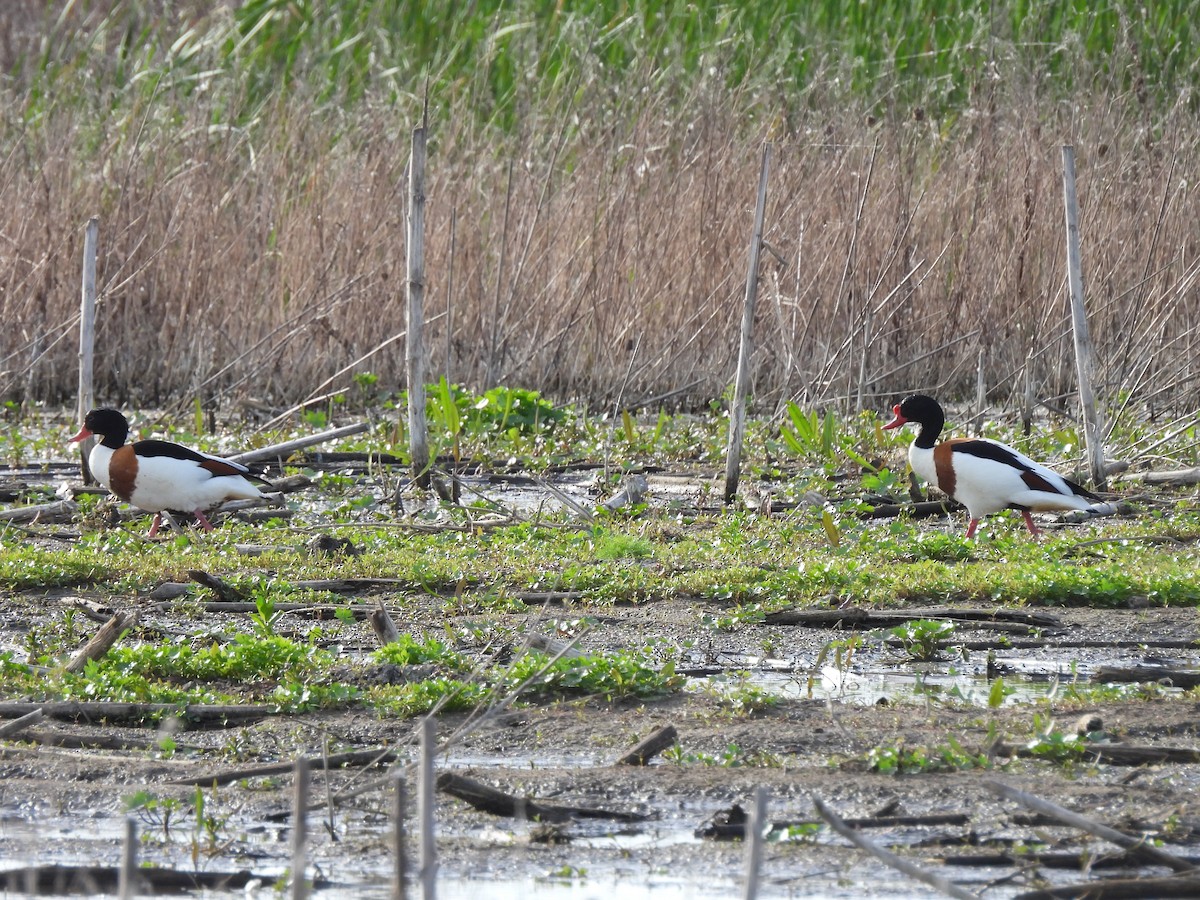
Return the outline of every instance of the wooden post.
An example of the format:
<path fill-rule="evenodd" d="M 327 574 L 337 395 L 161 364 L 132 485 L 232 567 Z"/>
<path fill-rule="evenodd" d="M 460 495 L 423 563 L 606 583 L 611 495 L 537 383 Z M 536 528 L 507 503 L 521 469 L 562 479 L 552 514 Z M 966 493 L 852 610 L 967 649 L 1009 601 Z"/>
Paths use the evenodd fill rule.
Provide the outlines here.
<path fill-rule="evenodd" d="M 124 837 L 122 851 L 122 862 L 118 878 L 118 895 L 121 900 L 132 900 L 136 895 L 137 857 L 138 842 L 136 821 L 131 817 L 126 817 Z"/>
<path fill-rule="evenodd" d="M 731 404 L 724 492 L 724 502 L 728 504 L 732 502 L 737 492 L 742 444 L 744 435 L 746 410 L 746 397 L 749 390 L 750 372 L 750 357 L 752 350 L 752 332 L 757 295 L 759 262 L 761 251 L 771 145 L 763 142 L 760 176 L 752 237 L 750 242 L 749 263 L 745 294 L 737 371 L 733 399 Z"/>
<path fill-rule="evenodd" d="M 420 822 L 420 876 L 423 900 L 436 900 L 436 850 L 434 824 L 435 816 L 435 783 L 434 758 L 436 750 L 436 721 L 430 714 L 421 722 L 420 743 L 420 759 L 418 773 L 418 815 Z"/>
<path fill-rule="evenodd" d="M 451 378 L 452 372 L 453 320 L 453 281 L 456 246 L 457 210 L 455 206 L 451 212 L 449 255 L 447 265 L 446 322 L 446 338 L 444 372 L 444 376 L 448 385 L 452 384 Z"/>
<path fill-rule="evenodd" d="M 82 275 L 79 362 L 79 377 L 77 405 L 77 421 L 81 424 L 86 414 L 94 405 L 94 355 L 97 254 L 99 217 L 92 216 L 88 221 L 85 232 Z M 88 463 L 88 457 L 95 441 L 94 437 L 89 437 L 80 443 L 82 477 L 85 484 L 95 484 Z"/>
<path fill-rule="evenodd" d="M 423 112 L 421 127 L 413 130 L 411 151 L 407 245 L 407 328 L 406 353 L 408 388 L 408 418 L 411 462 L 415 481 L 426 489 L 430 483 L 430 462 L 427 434 L 423 336 L 425 275 L 424 270 L 424 228 L 427 106 Z"/>
<path fill-rule="evenodd" d="M 291 895 L 292 900 L 303 900 L 307 897 L 306 864 L 307 814 L 309 787 L 309 769 L 308 760 L 304 757 L 297 757 L 294 766 L 294 786 L 292 834 L 291 850 L 292 854 L 291 869 L 292 886 Z"/>
<path fill-rule="evenodd" d="M 752 804 L 745 823 L 745 883 L 742 896 L 744 900 L 756 900 L 764 839 L 764 827 L 766 823 L 766 790 L 762 785 L 755 787 Z"/>
<path fill-rule="evenodd" d="M 1062 149 L 1069 288 L 1080 398 L 1083 414 L 1085 441 L 1088 454 L 1091 477 L 1095 488 L 1104 489 L 1106 485 L 1106 474 L 1104 462 L 1103 430 L 1093 391 L 1092 374 L 1094 369 L 1093 348 L 1087 324 L 1081 263 L 1078 205 L 1075 180 L 1074 148 L 1065 144 Z"/>
<path fill-rule="evenodd" d="M 393 900 L 405 900 L 407 888 L 407 864 L 405 848 L 405 825 L 406 783 L 403 769 L 397 766 L 393 775 L 393 821 L 394 825 L 393 842 L 395 861 L 391 896 Z"/>
<path fill-rule="evenodd" d="M 1027 355 L 1023 375 L 1023 395 L 1021 417 L 1023 433 L 1026 437 L 1031 433 L 1032 421 L 1036 399 L 1034 377 L 1033 371 L 1035 355 L 1032 348 Z"/>

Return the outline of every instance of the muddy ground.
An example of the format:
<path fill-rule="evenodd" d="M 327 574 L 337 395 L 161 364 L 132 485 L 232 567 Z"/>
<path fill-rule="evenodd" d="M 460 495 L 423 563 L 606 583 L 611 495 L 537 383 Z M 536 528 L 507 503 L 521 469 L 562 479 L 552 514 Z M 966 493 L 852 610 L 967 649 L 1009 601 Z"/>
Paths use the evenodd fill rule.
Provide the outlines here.
<path fill-rule="evenodd" d="M 650 636 L 695 642 L 694 675 L 687 692 L 657 701 L 612 704 L 598 698 L 506 710 L 460 734 L 466 715 L 441 716 L 438 736 L 453 738 L 436 765 L 533 801 L 645 814 L 645 821 L 629 823 L 592 819 L 547 826 L 483 813 L 452 797 L 439 794 L 437 816 L 439 897 L 737 897 L 744 868 L 742 843 L 698 838 L 694 832 L 736 803 L 746 806 L 757 785 L 769 791 L 768 816 L 773 822 L 817 821 L 812 797 L 820 797 L 842 816 L 964 814 L 962 823 L 869 828 L 871 837 L 985 897 L 1012 897 L 1041 885 L 1167 874 L 1165 868 L 1100 867 L 1115 848 L 995 796 L 983 783 L 1000 780 L 1120 829 L 1163 839 L 1178 854 L 1200 856 L 1200 764 L 1162 761 L 1133 767 L 1093 759 L 1065 764 L 1017 757 L 1013 748 L 1031 739 L 1039 715 L 1069 733 L 1084 714 L 1099 717 L 1105 739 L 1123 746 L 1197 749 L 1197 703 L 1177 696 L 1085 703 L 1072 699 L 1068 683 L 1100 663 L 1197 665 L 1194 610 L 1054 610 L 1062 627 L 1046 629 L 1028 648 L 993 654 L 993 666 L 1029 665 L 1043 702 L 987 709 L 987 652 L 981 648 L 925 669 L 931 683 L 955 670 L 980 687 L 963 698 L 910 690 L 876 698 L 869 672 L 912 675 L 913 667 L 895 648 L 864 649 L 850 682 L 808 690 L 808 676 L 833 634 L 829 629 L 762 624 L 723 634 L 701 627 L 699 604 L 664 600 L 635 607 L 576 608 L 571 615 L 593 615 L 598 625 L 580 641 L 584 650 L 642 646 Z M 163 823 L 164 807 L 138 815 L 143 861 L 187 872 L 250 872 L 266 897 L 289 863 L 291 776 L 246 777 L 205 793 L 206 829 L 186 806 L 196 791 L 175 781 L 330 751 L 384 747 L 412 760 L 416 721 L 387 721 L 362 711 L 290 716 L 178 732 L 175 756 L 163 759 L 153 750 L 125 750 L 5 741 L 0 752 L 0 853 L 6 869 L 47 864 L 113 866 L 119 862 L 125 799 L 141 791 L 182 804 Z M 308 860 L 325 896 L 385 896 L 392 864 L 389 784 L 383 767 L 314 773 Z M 827 829 L 767 843 L 759 897 L 927 897 L 941 894 L 876 862 Z M 879 746 L 941 747 L 954 740 L 967 751 L 982 752 L 998 737 L 1008 744 L 986 768 L 889 776 L 868 770 L 864 755 Z M 704 672 L 754 667 L 763 643 L 776 647 L 772 688 L 789 694 L 776 707 L 750 716 L 732 713 Z M 611 764 L 633 742 L 668 724 L 678 731 L 678 753 L 641 768 Z M 42 723 L 42 733 L 86 738 L 147 737 L 147 730 L 76 719 Z M 434 626 L 445 613 L 441 601 L 431 597 L 410 627 Z M 29 615 L 29 596 L 5 600 L 9 625 Z M 1001 640 L 984 625 L 963 635 L 974 648 Z M 545 630 L 538 613 L 507 616 L 507 624 Z M 946 865 L 947 857 L 973 857 L 984 865 Z M 290 614 L 279 630 L 307 627 Z"/>

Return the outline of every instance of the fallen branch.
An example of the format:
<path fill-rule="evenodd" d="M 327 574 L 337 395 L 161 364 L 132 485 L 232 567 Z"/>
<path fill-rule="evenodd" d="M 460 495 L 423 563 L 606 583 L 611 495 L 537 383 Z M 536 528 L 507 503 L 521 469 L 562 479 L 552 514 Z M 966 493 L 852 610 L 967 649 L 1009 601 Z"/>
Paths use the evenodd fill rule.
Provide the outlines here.
<path fill-rule="evenodd" d="M 40 705 L 38 708 L 12 721 L 0 726 L 0 739 L 5 739 L 13 737 L 28 728 L 42 721 L 44 717 L 44 713 Z"/>
<path fill-rule="evenodd" d="M 437 789 L 464 801 L 477 809 L 499 816 L 522 818 L 547 822 L 565 822 L 580 818 L 605 819 L 628 822 L 639 822 L 649 818 L 646 814 L 616 811 L 594 808 L 544 804 L 531 799 L 519 798 L 469 778 L 450 772 L 445 772 L 437 778 Z"/>
<path fill-rule="evenodd" d="M 279 457 L 286 457 L 294 451 L 341 438 L 356 435 L 369 430 L 370 425 L 367 421 L 351 425 L 345 426 L 228 457 L 232 461 L 244 464 Z"/>
<path fill-rule="evenodd" d="M 1087 743 L 1085 753 L 1089 759 L 1114 765 L 1135 766 L 1170 763 L 1185 764 L 1200 762 L 1200 750 L 1189 748 L 1141 746 L 1118 744 Z M 1038 754 L 1030 749 L 996 742 L 992 751 L 995 755 L 1012 757 L 1035 758 Z"/>
<path fill-rule="evenodd" d="M 21 735 L 20 740 L 24 742 L 69 749 L 138 750 L 156 749 L 161 746 L 160 739 L 133 735 L 93 734 L 76 734 L 50 729 L 28 729 Z M 180 750 L 197 748 L 186 748 L 181 745 L 176 745 Z"/>
<path fill-rule="evenodd" d="M 1172 686 L 1187 689 L 1200 686 L 1200 672 L 1193 670 L 1174 669 L 1152 666 L 1134 666 L 1130 667 L 1100 666 L 1091 677 L 1092 681 L 1106 683 L 1144 683 L 1167 682 Z"/>
<path fill-rule="evenodd" d="M 143 720 L 176 715 L 196 723 L 224 725 L 232 720 L 242 724 L 248 719 L 256 719 L 280 713 L 277 707 L 268 705 L 229 705 L 149 703 L 93 701 L 63 701 L 41 702 L 0 701 L 0 718 L 16 718 L 40 708 L 46 717 L 71 721 L 126 720 Z"/>
<path fill-rule="evenodd" d="M 174 785 L 219 786 L 247 779 L 285 774 L 294 770 L 295 760 L 290 762 L 253 766 L 206 775 L 176 779 L 166 782 Z M 332 769 L 356 767 L 366 767 L 392 763 L 398 756 L 392 750 L 372 750 L 350 751 L 330 756 L 320 756 L 312 757 L 307 760 L 310 769 Z"/>
<path fill-rule="evenodd" d="M 106 866 L 41 865 L 11 868 L 0 872 L 0 890 L 28 895 L 58 896 L 79 893 L 92 895 L 117 893 L 120 867 Z M 142 895 L 203 889 L 219 891 L 240 890 L 256 881 L 267 887 L 275 884 L 274 876 L 255 875 L 246 871 L 231 873 L 211 872 L 200 869 L 176 870 L 154 866 L 137 869 L 135 889 Z M 312 886 L 319 887 L 326 883 L 323 879 L 315 879 Z"/>
<path fill-rule="evenodd" d="M 1145 863 L 1165 866 L 1177 872 L 1195 872 L 1194 866 L 1188 861 L 1147 844 L 1145 837 L 1133 837 L 1059 806 L 1041 798 L 993 780 L 983 780 L 983 786 L 992 793 L 1015 802 L 1122 847 Z"/>
<path fill-rule="evenodd" d="M 78 511 L 78 505 L 70 500 L 60 500 L 48 503 L 19 507 L 12 509 L 0 511 L 0 520 L 14 523 L 25 522 L 34 522 L 39 523 L 72 521 Z"/>
<path fill-rule="evenodd" d="M 909 816 L 878 816 L 844 819 L 845 824 L 854 829 L 946 826 L 963 826 L 971 823 L 968 814 L 953 813 Z M 720 840 L 742 840 L 745 834 L 745 814 L 736 804 L 733 810 L 727 811 L 723 821 L 713 821 L 694 831 L 697 837 Z M 801 828 L 820 824 L 811 820 L 778 820 L 770 823 L 769 833 L 785 832 L 793 828 Z M 741 812 L 741 818 L 734 811 Z"/>
<path fill-rule="evenodd" d="M 766 624 L 849 629 L 886 628 L 924 619 L 938 620 L 947 619 L 962 623 L 972 623 L 1004 630 L 1016 625 L 1025 628 L 1058 629 L 1063 627 L 1061 620 L 1052 615 L 1037 612 L 1003 609 L 959 608 L 941 606 L 911 609 L 901 612 L 882 612 L 853 607 L 842 609 L 815 610 L 807 609 L 787 609 L 768 614 L 765 618 Z"/>
<path fill-rule="evenodd" d="M 866 518 L 885 518 L 906 515 L 912 518 L 924 518 L 938 516 L 949 516 L 952 511 L 960 508 L 955 504 L 945 501 L 924 501 L 915 503 L 899 504 L 881 504 L 864 510 L 860 515 Z"/>
<path fill-rule="evenodd" d="M 1031 891 L 1016 895 L 1012 900 L 1056 900 L 1060 898 L 1085 898 L 1089 900 L 1145 900 L 1149 898 L 1195 898 L 1200 896 L 1200 878 L 1181 875 L 1139 879 L 1112 879 Z"/>
<path fill-rule="evenodd" d="M 877 844 L 851 827 L 843 820 L 818 797 L 814 795 L 812 799 L 819 815 L 838 833 L 850 841 L 860 849 L 872 855 L 889 866 L 958 900 L 979 900 L 978 895 L 962 889 L 945 878 L 893 853 Z"/>
<path fill-rule="evenodd" d="M 1129 474 L 1122 476 L 1119 480 L 1125 482 L 1139 482 L 1147 484 L 1154 484 L 1172 486 L 1186 486 L 1200 483 L 1200 466 L 1187 469 Z"/>

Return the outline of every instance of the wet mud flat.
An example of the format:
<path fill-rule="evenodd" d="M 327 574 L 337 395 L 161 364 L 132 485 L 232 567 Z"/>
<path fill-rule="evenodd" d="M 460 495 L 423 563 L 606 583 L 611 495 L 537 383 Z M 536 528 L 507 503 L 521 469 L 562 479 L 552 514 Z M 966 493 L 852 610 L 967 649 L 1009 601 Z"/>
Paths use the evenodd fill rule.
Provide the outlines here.
<path fill-rule="evenodd" d="M 1004 651 L 1033 671 L 1027 683 L 1046 685 L 1040 703 L 991 706 L 979 695 L 927 686 L 955 666 L 986 684 L 989 654 L 981 649 L 926 669 L 923 690 L 902 689 L 881 697 L 855 696 L 845 680 L 822 691 L 817 659 L 830 638 L 829 628 L 765 622 L 719 636 L 699 630 L 695 603 L 664 601 L 595 611 L 596 625 L 581 643 L 590 650 L 633 645 L 650 633 L 694 640 L 696 656 L 687 691 L 661 700 L 615 704 L 593 697 L 504 710 L 474 722 L 465 713 L 439 717 L 437 771 L 473 780 L 526 802 L 628 814 L 618 819 L 573 816 L 553 823 L 487 813 L 444 791 L 437 795 L 438 892 L 442 896 L 542 896 L 719 897 L 739 892 L 745 867 L 743 844 L 728 827 L 759 786 L 766 788 L 771 829 L 763 856 L 759 897 L 926 897 L 940 893 L 891 870 L 832 832 L 813 809 L 817 797 L 881 844 L 985 897 L 1006 897 L 1099 879 L 1162 877 L 1170 870 L 1133 859 L 1119 848 L 996 795 L 986 784 L 999 781 L 1160 845 L 1183 859 L 1200 858 L 1198 704 L 1175 689 L 1096 702 L 1070 688 L 1104 665 L 1185 674 L 1197 666 L 1194 610 L 1055 610 L 1061 628 L 1041 630 L 1034 647 Z M 410 799 L 415 792 L 416 720 L 388 720 L 358 710 L 192 724 L 172 735 L 177 747 L 169 757 L 156 750 L 154 729 L 74 715 L 64 707 L 32 731 L 0 747 L 0 851 L 7 869 L 74 866 L 97 877 L 119 862 L 126 804 L 140 793 L 154 796 L 159 805 L 136 810 L 142 862 L 160 870 L 211 875 L 210 895 L 270 894 L 290 863 L 292 758 L 304 754 L 315 766 L 308 829 L 309 876 L 326 896 L 387 896 L 394 863 L 389 765 L 405 768 Z M 868 764 L 873 748 L 944 748 L 952 743 L 988 759 L 980 767 L 883 775 Z M 1096 742 L 1088 758 L 1055 762 L 1022 751 L 1047 718 L 1068 734 L 1084 721 Z M 720 699 L 734 672 L 737 685 L 753 672 L 796 686 L 768 710 L 739 715 Z M 671 725 L 678 743 L 643 766 L 614 764 L 638 740 Z M 885 646 L 856 660 L 857 671 L 913 676 L 914 668 Z M 434 623 L 444 612 L 432 596 L 414 614 L 413 628 Z M 356 765 L 324 772 L 323 759 L 354 752 Z M 755 656 L 764 643 L 789 649 L 787 656 L 769 661 Z M 998 639 L 980 625 L 980 647 Z M 105 890 L 104 882 L 83 880 L 86 890 Z M 220 874 L 239 875 L 221 887 Z"/>
<path fill-rule="evenodd" d="M 566 595 L 527 599 L 526 612 L 453 613 L 456 628 L 551 634 L 562 617 L 589 622 L 577 648 L 605 654 L 660 641 L 688 649 L 677 662 L 687 690 L 662 699 L 613 703 L 597 697 L 507 705 L 484 717 L 462 713 L 439 715 L 436 772 L 485 786 L 514 800 L 512 815 L 485 811 L 448 789 L 436 793 L 437 893 L 443 897 L 729 897 L 741 892 L 747 862 L 736 824 L 758 787 L 766 790 L 769 828 L 758 885 L 760 897 L 939 897 L 943 893 L 895 871 L 833 832 L 814 807 L 818 799 L 878 843 L 982 897 L 1014 898 L 1101 879 L 1149 881 L 1175 872 L 995 793 L 995 782 L 1040 797 L 1190 860 L 1200 857 L 1200 711 L 1190 689 L 1200 676 L 1195 609 L 984 609 L 942 605 L 898 610 L 860 609 L 834 598 L 823 607 L 782 611 L 727 631 L 702 624 L 721 604 L 684 597 L 613 606 Z M 396 858 L 392 772 L 405 773 L 407 870 L 415 877 L 417 719 L 390 719 L 360 710 L 283 715 L 264 709 L 184 718 L 165 752 L 159 729 L 82 706 L 42 704 L 47 719 L 0 742 L 0 853 L 8 891 L 113 893 L 128 815 L 137 823 L 140 860 L 157 874 L 144 893 L 192 887 L 213 896 L 273 896 L 288 879 L 293 829 L 291 762 L 303 755 L 312 767 L 306 871 L 319 896 L 389 897 Z M 464 487 L 505 507 L 550 509 L 597 502 L 594 471 L 561 472 L 548 500 L 544 480 L 516 474 L 464 478 Z M 953 649 L 932 662 L 914 663 L 893 641 L 865 641 L 845 665 L 828 652 L 831 642 L 916 619 L 954 622 Z M 40 607 L 67 599 L 54 591 L 0 595 L 0 646 L 19 649 L 22 629 Z M 165 634 L 191 634 L 196 623 L 168 598 L 137 597 L 141 626 Z M 404 594 L 405 630 L 436 634 L 447 620 L 446 597 Z M 652 504 L 697 509 L 698 479 L 650 473 Z M 1055 759 L 1029 751 L 1039 733 L 1087 734 L 1089 753 Z M 616 763 L 637 742 L 669 726 L 676 740 L 641 766 Z M 230 635 L 246 628 L 244 616 L 214 601 L 204 606 L 205 628 Z M 329 609 L 283 609 L 279 632 L 302 637 Z M 361 618 L 340 645 L 353 658 L 378 645 Z M 393 599 L 382 580 L 355 585 L 357 607 Z M 924 750 L 928 764 L 888 770 L 878 759 L 907 750 Z M 72 597 L 108 614 L 112 596 L 73 590 Z M 585 811 L 552 822 L 527 810 L 551 806 Z M 31 706 L 0 703 L 0 729 Z M 752 712 L 735 699 L 766 694 L 775 699 Z M 937 765 L 948 749 L 977 762 Z"/>

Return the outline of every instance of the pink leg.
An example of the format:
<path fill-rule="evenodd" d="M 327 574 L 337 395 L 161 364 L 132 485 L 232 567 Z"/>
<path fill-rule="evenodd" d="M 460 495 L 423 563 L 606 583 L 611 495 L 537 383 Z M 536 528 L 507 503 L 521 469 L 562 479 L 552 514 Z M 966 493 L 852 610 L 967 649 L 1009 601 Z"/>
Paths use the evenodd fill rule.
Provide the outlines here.
<path fill-rule="evenodd" d="M 204 530 L 210 532 L 214 530 L 214 527 L 202 511 L 198 509 L 193 511 L 193 513 Z"/>
<path fill-rule="evenodd" d="M 972 518 L 969 523 L 968 529 L 966 533 L 966 538 L 971 539 L 973 538 L 980 520 L 977 518 Z"/>
<path fill-rule="evenodd" d="M 147 535 L 148 538 L 155 538 L 162 524 L 161 513 L 155 513 L 152 521 L 152 525 Z"/>
<path fill-rule="evenodd" d="M 1031 534 L 1037 537 L 1043 532 L 1036 526 L 1033 520 L 1031 514 L 1028 510 L 1022 510 L 1022 514 L 1024 518 L 1027 527 Z"/>

